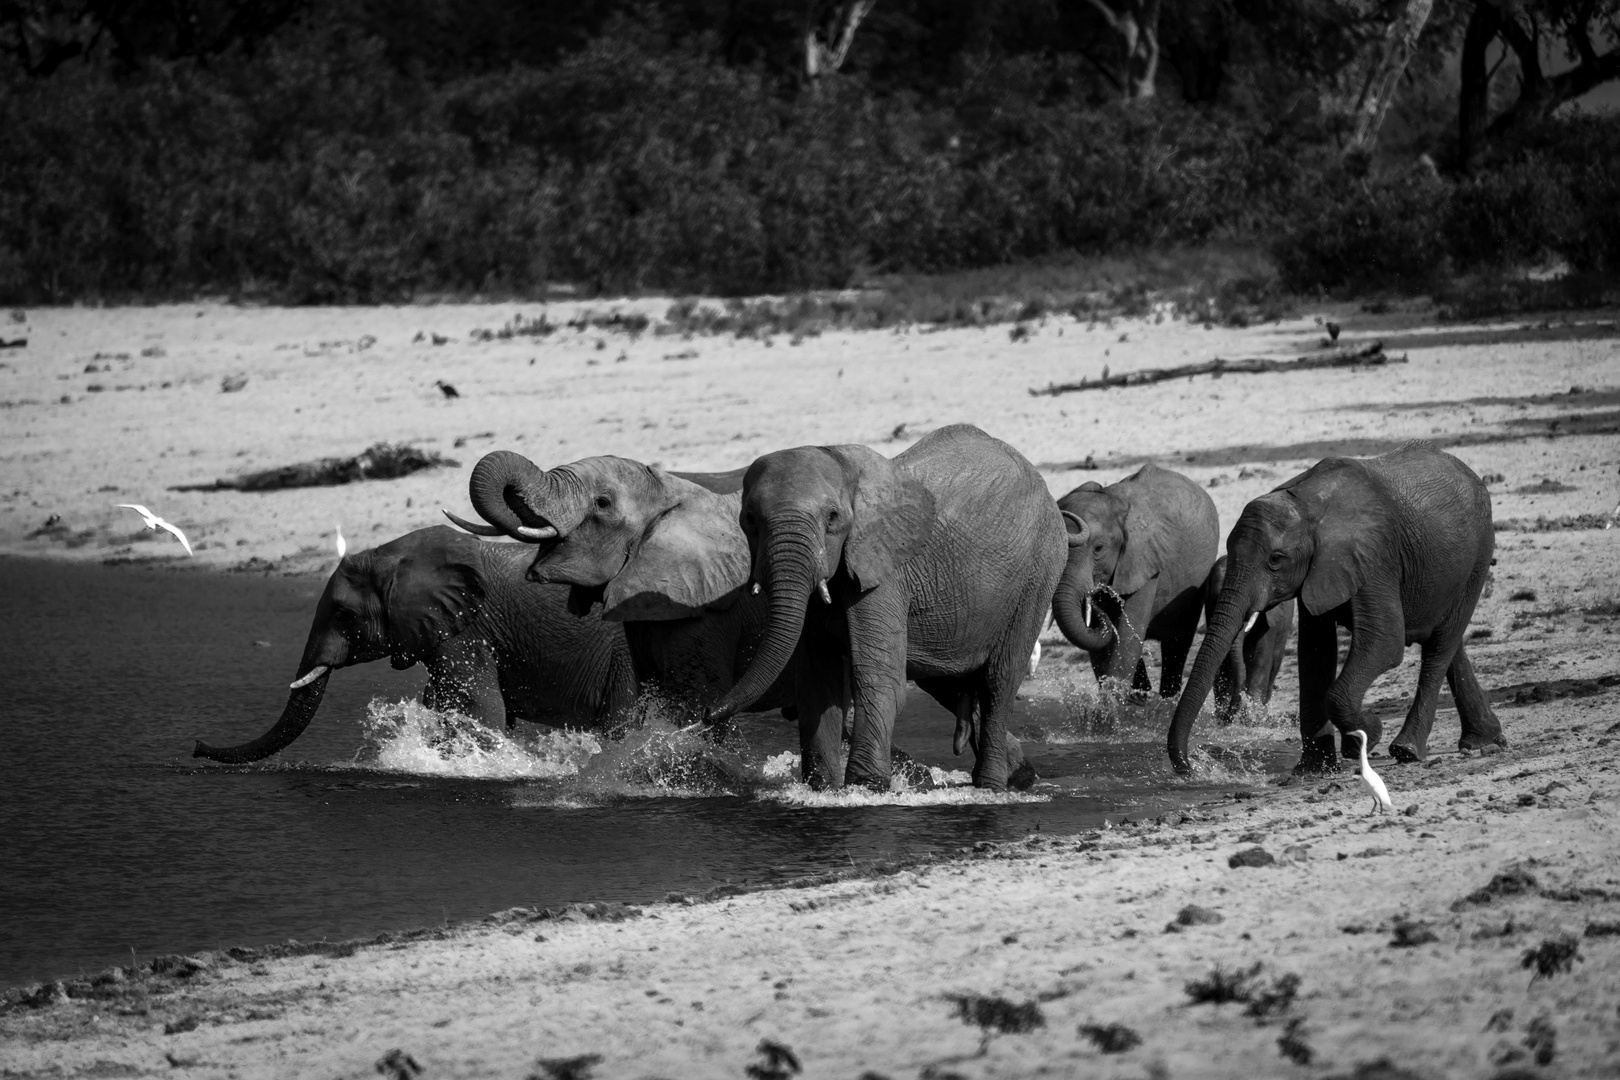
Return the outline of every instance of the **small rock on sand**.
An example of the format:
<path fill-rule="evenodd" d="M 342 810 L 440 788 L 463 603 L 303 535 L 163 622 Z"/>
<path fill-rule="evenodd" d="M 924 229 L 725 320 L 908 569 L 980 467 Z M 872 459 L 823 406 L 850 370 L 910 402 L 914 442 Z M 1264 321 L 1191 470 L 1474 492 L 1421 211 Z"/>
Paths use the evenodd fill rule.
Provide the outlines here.
<path fill-rule="evenodd" d="M 1257 867 L 1264 867 L 1274 865 L 1276 861 L 1274 857 L 1262 847 L 1256 846 L 1239 851 L 1231 856 L 1228 861 L 1231 868 Z"/>

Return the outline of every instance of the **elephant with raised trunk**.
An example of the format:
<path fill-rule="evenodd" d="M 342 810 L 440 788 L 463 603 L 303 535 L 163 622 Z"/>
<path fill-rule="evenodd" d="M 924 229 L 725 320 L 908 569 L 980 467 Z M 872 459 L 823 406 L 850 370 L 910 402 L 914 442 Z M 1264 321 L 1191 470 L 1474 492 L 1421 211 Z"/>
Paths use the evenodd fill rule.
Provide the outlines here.
<path fill-rule="evenodd" d="M 459 711 L 487 724 L 512 728 L 520 719 L 554 726 L 605 726 L 634 704 L 636 690 L 625 636 L 619 627 L 595 617 L 580 620 L 568 614 L 569 590 L 563 587 L 534 588 L 523 580 L 531 552 L 518 545 L 485 543 L 444 525 L 412 532 L 380 546 L 346 555 L 332 573 L 320 598 L 284 711 L 274 726 L 254 741 L 221 748 L 198 742 L 193 755 L 227 763 L 249 763 L 278 753 L 298 738 L 314 718 L 333 670 L 388 657 L 397 670 L 422 662 L 430 675 L 421 700 L 432 709 Z"/>
<path fill-rule="evenodd" d="M 1096 677 L 1130 680 L 1134 691 L 1145 693 L 1152 689 L 1142 657 L 1144 639 L 1161 642 L 1160 694 L 1172 698 L 1180 689 L 1184 664 L 1197 630 L 1206 580 L 1218 553 L 1219 529 L 1216 509 L 1208 494 L 1188 477 L 1149 463 L 1108 488 L 1089 481 L 1057 500 L 1068 533 L 1069 557 L 1051 603 L 1060 631 L 1074 644 L 1089 653 Z"/>
<path fill-rule="evenodd" d="M 701 720 L 705 709 L 729 690 L 745 670 L 764 631 L 766 612 L 763 599 L 747 593 L 749 548 L 737 521 L 741 502 L 742 470 L 726 473 L 673 473 L 625 458 L 607 456 L 588 458 L 545 471 L 518 453 L 495 450 L 477 463 L 468 486 L 471 502 L 489 526 L 448 515 L 459 527 L 482 534 L 508 535 L 532 545 L 528 580 L 568 587 L 571 610 L 582 615 L 601 604 L 601 618 L 623 625 L 638 686 L 656 689 L 669 704 Z M 757 710 L 793 707 L 791 679 L 764 686 L 742 705 Z"/>
<path fill-rule="evenodd" d="M 995 790 L 1034 779 L 1004 721 L 1025 674 L 1067 551 L 1061 519 L 1038 471 L 1010 446 L 971 426 L 957 425 L 933 431 L 892 461 L 860 445 L 801 447 L 761 456 L 746 471 L 740 520 L 752 560 L 752 579 L 768 596 L 768 628 L 746 675 L 710 711 L 711 721 L 725 718 L 793 669 L 805 778 L 817 785 L 858 784 L 886 790 L 890 779 L 890 739 L 909 679 L 957 715 L 959 740 L 975 750 L 974 783 Z M 848 762 L 840 760 L 844 710 L 851 711 Z"/>
<path fill-rule="evenodd" d="M 1234 638 L 1232 646 L 1216 677 L 1214 687 L 1217 719 L 1228 724 L 1239 714 L 1243 698 L 1263 706 L 1269 703 L 1277 676 L 1285 656 L 1287 643 L 1292 633 L 1294 620 L 1293 604 L 1286 601 L 1258 614 L 1254 622 L 1240 638 Z M 1212 625 L 1220 593 L 1226 578 L 1227 556 L 1222 555 L 1212 567 L 1205 588 L 1206 620 Z"/>
<path fill-rule="evenodd" d="M 1168 751 L 1177 772 L 1190 771 L 1187 749 L 1191 727 L 1234 640 L 1267 611 L 1297 597 L 1299 629 L 1300 728 L 1304 748 L 1299 771 L 1323 770 L 1335 763 L 1333 729 L 1341 734 L 1340 753 L 1358 758 L 1360 745 L 1349 733 L 1363 730 L 1369 747 L 1383 735 L 1377 716 L 1360 711 L 1364 693 L 1377 676 L 1400 663 L 1406 645 L 1421 644 L 1421 666 L 1415 696 L 1390 752 L 1401 762 L 1424 759 L 1442 677 L 1449 683 L 1461 719 L 1463 749 L 1506 743 L 1463 647 L 1467 626 L 1488 576 L 1494 542 L 1490 497 L 1485 485 L 1463 462 L 1425 442 L 1415 442 L 1371 459 L 1328 458 L 1247 505 L 1228 538 L 1226 577 L 1168 735 Z M 1350 646 L 1342 670 L 1338 670 L 1337 626 L 1350 630 Z"/>

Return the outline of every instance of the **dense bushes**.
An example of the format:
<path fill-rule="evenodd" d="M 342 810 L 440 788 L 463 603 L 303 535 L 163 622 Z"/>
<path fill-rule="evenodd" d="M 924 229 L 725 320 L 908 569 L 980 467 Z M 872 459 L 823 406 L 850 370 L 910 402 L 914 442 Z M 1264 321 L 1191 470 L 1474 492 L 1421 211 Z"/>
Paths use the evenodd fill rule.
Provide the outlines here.
<path fill-rule="evenodd" d="M 646 289 L 737 294 L 844 285 L 879 272 L 950 271 L 1055 255 L 1272 238 L 1287 282 L 1298 289 L 1419 278 L 1446 260 L 1467 266 L 1557 251 L 1582 268 L 1620 266 L 1615 127 L 1584 120 L 1523 149 L 1517 165 L 1453 187 L 1425 176 L 1370 182 L 1343 174 L 1320 124 L 1294 116 L 1287 128 L 1231 107 L 1210 111 L 1171 104 L 1090 108 L 1057 88 L 1074 81 L 1061 60 L 975 60 L 935 96 L 877 95 L 855 79 L 832 80 L 815 92 L 784 92 L 756 71 L 724 65 L 701 46 L 675 47 L 609 34 L 545 70 L 516 68 L 439 85 L 399 73 L 375 42 L 337 27 L 284 34 L 249 56 L 150 66 L 119 78 L 83 64 L 0 88 L 0 299 L 27 302 L 224 292 L 302 302 L 378 301 L 434 292 L 532 293 L 557 280 L 613 291 Z"/>
<path fill-rule="evenodd" d="M 1171 106 L 1093 111 L 1047 92 L 1053 65 L 1014 60 L 979 66 L 944 98 L 877 97 L 853 79 L 826 84 L 816 93 L 783 94 L 752 71 L 724 66 L 700 48 L 672 49 L 605 37 L 547 70 L 516 69 L 436 87 L 391 71 L 374 43 L 337 32 L 310 33 L 212 67 L 157 65 L 120 80 L 85 67 L 10 87 L 0 111 L 9 146 L 0 160 L 0 296 L 27 301 L 224 291 L 314 302 L 393 299 L 425 291 L 532 292 L 549 280 L 575 280 L 591 287 L 740 293 L 847 284 L 875 271 L 949 271 L 1050 254 L 1261 235 L 1296 185 L 1301 146 L 1219 116 Z"/>
<path fill-rule="evenodd" d="M 1620 273 L 1620 124 L 1611 119 L 1580 115 L 1544 125 L 1504 151 L 1486 170 L 1449 183 L 1422 169 L 1376 178 L 1355 177 L 1337 169 L 1304 199 L 1273 248 L 1284 282 L 1294 290 L 1426 283 L 1450 272 L 1488 271 L 1562 258 L 1576 271 Z"/>

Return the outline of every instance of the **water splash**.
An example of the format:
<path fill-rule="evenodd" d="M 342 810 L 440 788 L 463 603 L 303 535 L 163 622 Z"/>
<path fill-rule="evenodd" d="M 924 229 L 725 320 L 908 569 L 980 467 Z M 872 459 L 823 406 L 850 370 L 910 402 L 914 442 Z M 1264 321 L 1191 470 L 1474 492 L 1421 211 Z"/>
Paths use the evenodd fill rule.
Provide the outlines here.
<path fill-rule="evenodd" d="M 460 713 L 436 711 L 414 701 L 386 702 L 376 698 L 369 704 L 362 725 L 366 745 L 356 754 L 355 764 L 388 772 L 436 776 L 509 780 L 558 778 L 576 775 L 587 761 L 602 751 L 601 743 L 590 734 L 522 725 L 512 736 L 493 730 Z"/>

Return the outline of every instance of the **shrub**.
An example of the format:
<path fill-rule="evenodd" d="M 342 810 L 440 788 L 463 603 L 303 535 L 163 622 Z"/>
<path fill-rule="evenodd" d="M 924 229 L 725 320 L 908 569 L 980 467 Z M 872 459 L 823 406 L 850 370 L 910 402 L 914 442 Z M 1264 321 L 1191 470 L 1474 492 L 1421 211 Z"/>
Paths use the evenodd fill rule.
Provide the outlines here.
<path fill-rule="evenodd" d="M 1445 255 L 1444 237 L 1439 225 L 1448 190 L 1441 181 L 1421 171 L 1390 178 L 1364 179 L 1338 171 L 1328 175 L 1303 203 L 1273 249 L 1284 285 L 1299 291 L 1385 284 L 1418 285 L 1440 271 Z"/>

